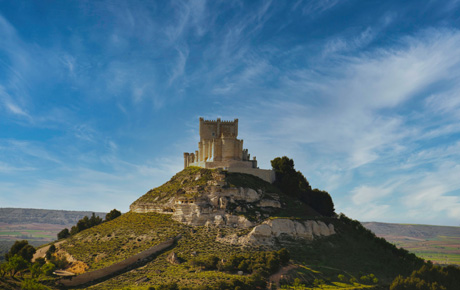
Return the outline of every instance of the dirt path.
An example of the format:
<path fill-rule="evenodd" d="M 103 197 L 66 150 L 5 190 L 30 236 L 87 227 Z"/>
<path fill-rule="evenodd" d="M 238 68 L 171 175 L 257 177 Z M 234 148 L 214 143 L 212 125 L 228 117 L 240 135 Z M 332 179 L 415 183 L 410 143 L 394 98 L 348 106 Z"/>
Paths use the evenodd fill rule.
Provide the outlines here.
<path fill-rule="evenodd" d="M 279 284 L 280 279 L 289 272 L 289 271 L 298 267 L 299 266 L 291 264 L 284 267 L 283 267 L 277 272 L 273 274 L 269 277 L 269 283 L 272 285 L 276 285 L 276 286 L 278 289 L 280 285 Z"/>
<path fill-rule="evenodd" d="M 33 262 L 38 258 L 44 258 L 50 246 L 50 245 L 43 247 L 37 250 L 32 259 L 32 263 Z M 59 242 L 53 244 L 57 247 L 65 241 L 61 241 Z"/>

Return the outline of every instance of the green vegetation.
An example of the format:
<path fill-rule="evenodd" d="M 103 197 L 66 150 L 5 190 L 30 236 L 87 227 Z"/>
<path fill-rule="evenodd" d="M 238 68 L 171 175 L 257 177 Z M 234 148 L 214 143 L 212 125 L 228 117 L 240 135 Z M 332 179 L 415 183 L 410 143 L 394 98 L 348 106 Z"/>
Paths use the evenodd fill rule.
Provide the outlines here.
<path fill-rule="evenodd" d="M 102 223 L 104 221 L 100 217 L 95 215 L 95 213 L 92 213 L 92 215 L 90 219 L 87 215 L 78 221 L 76 225 L 72 227 L 70 231 L 66 228 L 60 231 L 57 235 L 58 240 L 67 238 L 80 232 L 84 230 L 98 225 Z M 121 212 L 115 209 L 114 209 L 108 213 L 105 218 L 104 222 L 110 221 L 120 216 L 121 216 Z"/>
<path fill-rule="evenodd" d="M 116 209 L 113 209 L 113 210 L 106 214 L 105 221 L 109 221 L 114 219 L 120 216 L 121 216 L 121 212 Z"/>
<path fill-rule="evenodd" d="M 175 175 L 167 182 L 161 186 L 150 190 L 132 204 L 143 203 L 163 203 L 170 198 L 174 196 L 182 196 L 191 198 L 196 197 L 193 195 L 185 195 L 183 188 L 187 187 L 191 188 L 193 187 L 197 188 L 206 186 L 208 181 L 213 180 L 213 174 L 216 170 L 207 169 L 198 167 L 188 167 Z"/>
<path fill-rule="evenodd" d="M 425 264 L 418 270 L 412 272 L 410 276 L 407 277 L 399 276 L 394 280 L 390 287 L 390 290 L 429 290 L 457 290 L 460 284 L 460 269 L 453 266 L 442 267 L 430 264 Z"/>
<path fill-rule="evenodd" d="M 95 215 L 95 213 L 92 213 L 91 219 L 87 216 L 78 221 L 76 225 L 72 227 L 70 231 L 70 235 L 74 235 L 86 229 L 88 229 L 97 225 L 101 224 L 103 221 L 100 217 Z"/>
<path fill-rule="evenodd" d="M 317 189 L 312 189 L 308 181 L 300 171 L 296 171 L 294 167 L 294 161 L 285 156 L 281 158 L 277 157 L 270 162 L 276 175 L 276 180 L 274 183 L 282 192 L 301 201 L 310 206 L 323 216 L 331 216 L 335 215 L 334 205 L 331 196 L 325 191 Z"/>
<path fill-rule="evenodd" d="M 34 255 L 36 251 L 34 247 L 30 245 L 29 244 L 27 240 L 24 240 L 20 241 L 16 241 L 11 248 L 8 253 L 5 254 L 5 259 L 9 262 L 11 258 L 15 256 L 18 256 L 24 259 L 25 261 L 30 262 Z"/>
<path fill-rule="evenodd" d="M 17 241 L 7 253 L 7 262 L 0 263 L 0 289 L 17 289 L 21 286 L 21 289 L 49 289 L 48 287 L 44 286 L 36 280 L 42 276 L 47 276 L 51 275 L 55 268 L 54 264 L 48 263 L 43 259 L 39 258 L 33 263 L 30 262 L 35 249 L 25 241 Z M 19 280 L 24 278 L 24 275 L 28 277 L 21 282 Z M 5 278 L 9 274 L 10 279 Z M 20 279 L 16 277 L 19 273 Z M 30 276 L 33 279 L 29 279 Z"/>
<path fill-rule="evenodd" d="M 170 216 L 155 213 L 139 214 L 129 212 L 115 219 L 85 230 L 78 234 L 70 237 L 62 246 L 66 251 L 79 260 L 89 265 L 90 269 L 99 269 L 120 261 L 149 248 L 181 233 L 185 228 L 185 226 L 172 220 Z"/>

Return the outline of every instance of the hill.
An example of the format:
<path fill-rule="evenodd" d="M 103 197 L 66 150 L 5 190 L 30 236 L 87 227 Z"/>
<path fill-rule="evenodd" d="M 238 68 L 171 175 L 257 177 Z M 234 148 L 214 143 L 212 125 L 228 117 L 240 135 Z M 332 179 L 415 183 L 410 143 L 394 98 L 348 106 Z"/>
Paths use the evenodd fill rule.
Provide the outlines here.
<path fill-rule="evenodd" d="M 411 252 L 424 259 L 440 264 L 455 264 L 460 265 L 460 227 L 424 225 L 402 224 L 383 223 L 371 222 L 363 222 L 363 226 L 375 233 L 377 236 L 385 238 L 388 241 Z"/>
<path fill-rule="evenodd" d="M 91 216 L 92 212 L 88 211 L 74 211 L 56 210 L 36 209 L 14 208 L 0 208 L 0 222 L 6 224 L 29 224 L 33 223 L 40 224 L 50 224 L 61 225 L 65 227 L 71 226 L 76 224 L 78 220 L 86 216 Z M 106 213 L 96 213 L 97 216 L 104 217 Z"/>
<path fill-rule="evenodd" d="M 131 205 L 131 211 L 117 218 L 81 232 L 56 244 L 56 255 L 70 262 L 66 270 L 79 274 L 74 280 L 57 279 L 55 283 L 88 289 L 265 289 L 267 282 L 274 289 L 282 283 L 286 289 L 303 289 L 307 286 L 321 285 L 330 289 L 351 289 L 378 288 L 390 284 L 398 274 L 408 275 L 422 265 L 423 261 L 375 236 L 358 222 L 349 219 L 345 216 L 324 217 L 304 203 L 282 192 L 276 187 L 252 175 L 191 167 L 179 172 L 165 184 L 146 193 Z M 143 255 L 174 237 L 176 242 L 153 254 Z"/>

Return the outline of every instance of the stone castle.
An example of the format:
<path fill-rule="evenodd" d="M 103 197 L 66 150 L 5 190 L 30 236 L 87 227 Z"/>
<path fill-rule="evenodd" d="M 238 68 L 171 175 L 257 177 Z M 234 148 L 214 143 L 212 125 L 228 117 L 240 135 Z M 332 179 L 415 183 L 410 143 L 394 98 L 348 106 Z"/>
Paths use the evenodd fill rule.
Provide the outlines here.
<path fill-rule="evenodd" d="M 273 170 L 265 170 L 257 168 L 257 161 L 255 157 L 251 160 L 247 149 L 243 149 L 243 140 L 237 139 L 238 133 L 238 118 L 233 121 L 223 121 L 219 118 L 216 120 L 206 120 L 199 118 L 199 128 L 200 140 L 198 144 L 198 149 L 193 153 L 184 153 L 184 168 L 191 166 L 195 166 L 205 168 L 221 168 L 230 172 L 237 172 L 251 174 L 261 178 L 271 183 L 274 181 L 275 176 Z"/>

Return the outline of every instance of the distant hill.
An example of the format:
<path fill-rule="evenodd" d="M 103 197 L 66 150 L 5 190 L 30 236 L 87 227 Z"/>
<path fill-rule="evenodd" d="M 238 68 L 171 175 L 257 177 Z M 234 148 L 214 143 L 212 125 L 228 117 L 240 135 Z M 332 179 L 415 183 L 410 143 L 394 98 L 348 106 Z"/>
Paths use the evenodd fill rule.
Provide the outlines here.
<path fill-rule="evenodd" d="M 460 227 L 446 226 L 421 225 L 407 224 L 399 224 L 372 222 L 362 222 L 363 226 L 375 233 L 377 236 L 382 237 L 399 247 L 405 248 L 420 257 L 438 264 L 455 264 L 460 265 Z"/>
<path fill-rule="evenodd" d="M 460 237 L 460 227 L 448 226 L 421 225 L 415 224 L 396 224 L 390 223 L 368 222 L 362 222 L 363 226 L 374 232 L 376 235 L 381 236 L 385 235 L 388 236 L 403 236 L 420 239 L 430 239 L 435 238 L 439 236 L 443 236 Z"/>
<path fill-rule="evenodd" d="M 50 224 L 69 226 L 75 225 L 77 222 L 79 220 L 85 216 L 91 216 L 93 212 L 89 211 L 73 211 L 57 210 L 35 209 L 13 208 L 0 208 L 0 223 L 13 224 L 27 224 L 31 223 Z M 106 213 L 95 212 L 96 215 L 104 218 Z"/>
<path fill-rule="evenodd" d="M 0 208 L 0 262 L 4 259 L 4 255 L 15 242 L 13 241 L 27 239 L 33 246 L 38 246 L 56 240 L 58 232 L 67 227 L 69 229 L 85 216 L 91 216 L 93 212 L 87 211 L 71 211 L 57 210 L 35 209 L 13 208 Z M 95 214 L 105 219 L 106 213 L 96 212 Z"/>

